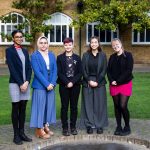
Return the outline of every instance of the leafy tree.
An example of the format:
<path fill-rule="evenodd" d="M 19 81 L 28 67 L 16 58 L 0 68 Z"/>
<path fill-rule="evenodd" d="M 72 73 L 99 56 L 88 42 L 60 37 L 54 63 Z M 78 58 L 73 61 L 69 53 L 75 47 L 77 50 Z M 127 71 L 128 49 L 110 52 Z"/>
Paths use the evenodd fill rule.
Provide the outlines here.
<path fill-rule="evenodd" d="M 92 22 L 98 21 L 101 23 L 97 27 L 103 30 L 109 29 L 114 30 L 118 29 L 120 34 L 120 36 L 125 32 L 127 28 L 131 28 L 132 27 L 137 30 L 140 31 L 145 28 L 150 28 L 150 12 L 148 15 L 148 13 L 150 10 L 150 1 L 148 0 L 100 0 L 80 0 L 80 4 L 81 3 L 83 3 L 83 10 L 81 14 L 78 14 L 78 19 L 75 19 L 73 23 L 75 26 L 76 27 L 82 26 L 87 23 Z M 77 0 L 78 1 L 79 3 L 79 0 Z"/>
<path fill-rule="evenodd" d="M 22 15 L 26 18 L 25 22 L 22 23 L 17 26 L 18 29 L 23 29 L 27 27 L 28 26 L 30 26 L 31 32 L 29 33 L 25 33 L 25 38 L 29 41 L 33 41 L 33 46 L 38 36 L 42 33 L 49 32 L 51 28 L 51 25 L 47 25 L 43 22 L 51 18 L 49 14 L 58 10 L 61 11 L 63 6 L 62 0 L 15 0 L 12 5 L 13 8 L 19 9 L 22 11 Z M 14 18 L 10 15 L 11 16 L 1 17 L 1 21 L 2 20 L 6 22 L 10 20 L 14 21 L 15 23 L 15 18 Z"/>

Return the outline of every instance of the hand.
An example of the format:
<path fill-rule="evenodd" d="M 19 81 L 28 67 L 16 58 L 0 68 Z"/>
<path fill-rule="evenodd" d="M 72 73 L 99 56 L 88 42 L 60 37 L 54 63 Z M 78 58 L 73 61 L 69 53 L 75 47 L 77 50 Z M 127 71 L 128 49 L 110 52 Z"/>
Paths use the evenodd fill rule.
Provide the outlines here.
<path fill-rule="evenodd" d="M 67 85 L 68 89 L 69 88 L 73 87 L 73 83 L 71 82 L 70 81 Z"/>
<path fill-rule="evenodd" d="M 97 87 L 98 85 L 98 83 L 94 81 L 89 81 L 89 85 L 92 87 Z"/>
<path fill-rule="evenodd" d="M 117 83 L 118 82 L 114 81 L 110 84 L 115 85 L 117 85 Z"/>
<path fill-rule="evenodd" d="M 48 91 L 53 90 L 54 86 L 53 84 L 49 84 L 49 86 L 47 88 Z"/>
<path fill-rule="evenodd" d="M 28 88 L 29 82 L 27 81 L 23 83 L 20 87 L 21 92 L 26 92 L 27 88 Z"/>

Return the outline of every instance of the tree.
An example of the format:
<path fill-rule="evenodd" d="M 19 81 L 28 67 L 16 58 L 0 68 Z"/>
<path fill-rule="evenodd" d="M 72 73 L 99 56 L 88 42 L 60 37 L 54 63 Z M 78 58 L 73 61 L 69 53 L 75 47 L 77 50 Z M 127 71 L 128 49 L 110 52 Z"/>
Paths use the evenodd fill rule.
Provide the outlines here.
<path fill-rule="evenodd" d="M 83 4 L 83 10 L 82 14 L 78 14 L 78 19 L 75 19 L 73 23 L 76 27 L 82 26 L 87 23 L 92 22 L 98 21 L 101 23 L 96 27 L 99 28 L 102 30 L 106 30 L 109 29 L 114 30 L 118 29 L 121 37 L 121 35 L 125 32 L 127 28 L 132 28 L 137 30 L 140 31 L 145 28 L 150 28 L 150 14 L 147 13 L 150 11 L 150 1 L 148 0 L 100 0 L 81 0 L 80 3 L 82 2 Z"/>
<path fill-rule="evenodd" d="M 34 46 L 36 44 L 34 44 L 36 40 L 39 35 L 39 34 L 49 32 L 51 28 L 51 25 L 47 25 L 43 22 L 51 18 L 49 14 L 58 10 L 61 11 L 62 9 L 62 4 L 63 6 L 62 0 L 15 0 L 12 5 L 12 7 L 18 9 L 22 11 L 22 15 L 26 18 L 25 22 L 22 23 L 17 26 L 18 29 L 23 29 L 27 27 L 25 26 L 30 26 L 31 32 L 29 33 L 25 33 L 25 37 L 28 41 L 32 41 L 33 43 Z M 12 16 L 7 16 L 5 17 L 1 17 L 2 20 L 7 22 L 10 19 L 15 21 L 16 18 L 12 18 Z"/>

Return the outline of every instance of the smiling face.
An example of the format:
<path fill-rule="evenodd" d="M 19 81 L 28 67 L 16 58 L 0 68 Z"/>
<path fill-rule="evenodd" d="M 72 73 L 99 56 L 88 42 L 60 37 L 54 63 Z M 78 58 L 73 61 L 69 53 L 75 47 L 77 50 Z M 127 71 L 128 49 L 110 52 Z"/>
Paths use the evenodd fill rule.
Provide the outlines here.
<path fill-rule="evenodd" d="M 98 50 L 99 44 L 98 40 L 96 38 L 92 38 L 94 39 L 91 39 L 90 45 L 93 51 L 94 50 Z"/>
<path fill-rule="evenodd" d="M 13 40 L 14 44 L 17 45 L 21 45 L 23 41 L 23 37 L 22 33 L 18 32 L 14 35 Z"/>
<path fill-rule="evenodd" d="M 47 39 L 43 38 L 42 37 L 39 41 L 38 47 L 40 49 L 38 50 L 45 51 L 49 48 L 47 47 L 49 47 Z"/>
<path fill-rule="evenodd" d="M 119 54 L 122 54 L 123 51 L 121 42 L 117 40 L 113 40 L 115 41 L 112 41 L 112 47 L 115 52 Z"/>
<path fill-rule="evenodd" d="M 72 52 L 73 48 L 73 43 L 71 42 L 67 43 L 64 44 L 65 51 L 69 53 L 70 52 Z"/>

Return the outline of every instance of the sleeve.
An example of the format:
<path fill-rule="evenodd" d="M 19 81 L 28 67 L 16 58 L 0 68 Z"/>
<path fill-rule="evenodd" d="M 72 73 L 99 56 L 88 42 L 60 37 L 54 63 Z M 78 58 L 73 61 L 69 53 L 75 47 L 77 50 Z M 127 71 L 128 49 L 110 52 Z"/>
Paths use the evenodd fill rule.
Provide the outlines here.
<path fill-rule="evenodd" d="M 23 83 L 22 79 L 21 79 L 16 70 L 17 69 L 18 69 L 15 65 L 14 63 L 12 54 L 9 52 L 9 49 L 6 49 L 6 59 L 8 67 L 9 68 L 10 74 L 19 86 L 21 86 Z"/>
<path fill-rule="evenodd" d="M 69 81 L 66 76 L 63 72 L 63 70 L 65 66 L 62 66 L 60 59 L 60 56 L 58 56 L 57 59 L 57 73 L 60 80 L 60 82 L 61 82 L 66 85 L 70 82 Z"/>
<path fill-rule="evenodd" d="M 107 58 L 105 53 L 103 53 L 103 65 L 102 69 L 99 74 L 97 80 L 98 84 L 100 84 L 102 80 L 104 80 L 107 70 Z"/>
<path fill-rule="evenodd" d="M 118 83 L 116 84 L 120 84 L 124 82 L 124 79 L 125 81 L 128 77 L 132 76 L 133 64 L 134 63 L 133 58 L 131 53 L 129 53 L 126 55 L 127 61 L 127 66 L 126 64 L 127 68 L 121 75 L 116 82 Z"/>
<path fill-rule="evenodd" d="M 32 68 L 34 72 L 34 74 L 40 83 L 46 88 L 48 87 L 50 83 L 49 82 L 42 73 L 38 64 L 38 59 L 37 59 L 35 54 L 34 53 L 31 57 L 31 62 Z"/>
<path fill-rule="evenodd" d="M 87 83 L 89 79 L 88 76 L 86 68 L 86 56 L 87 55 L 83 54 L 82 61 L 82 67 L 83 79 L 87 80 L 86 81 Z"/>
<path fill-rule="evenodd" d="M 27 65 L 28 63 L 27 70 L 27 74 L 26 81 L 30 82 L 32 73 L 32 70 L 29 56 L 28 51 L 27 54 L 27 63 L 28 61 Z"/>
<path fill-rule="evenodd" d="M 52 76 L 51 85 L 52 83 L 55 87 L 56 84 L 57 76 L 57 67 L 56 60 L 54 54 L 52 54 L 53 62 L 53 69 L 51 70 L 52 72 Z"/>
<path fill-rule="evenodd" d="M 73 77 L 72 82 L 74 84 L 81 80 L 82 74 L 82 66 L 80 57 L 77 57 L 77 66 L 76 64 L 77 70 L 77 74 Z"/>
<path fill-rule="evenodd" d="M 114 80 L 111 75 L 111 70 L 112 60 L 112 56 L 110 56 L 108 63 L 107 72 L 107 76 L 110 83 L 112 83 Z"/>

